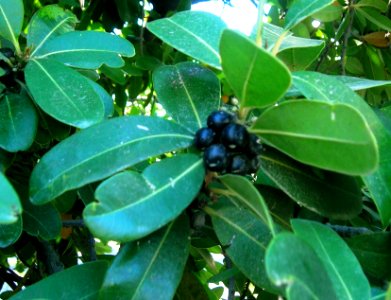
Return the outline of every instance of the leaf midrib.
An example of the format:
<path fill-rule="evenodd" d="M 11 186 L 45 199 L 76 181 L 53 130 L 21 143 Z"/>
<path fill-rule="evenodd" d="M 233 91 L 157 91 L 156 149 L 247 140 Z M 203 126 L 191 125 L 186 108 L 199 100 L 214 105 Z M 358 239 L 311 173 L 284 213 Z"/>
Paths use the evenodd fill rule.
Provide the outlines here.
<path fill-rule="evenodd" d="M 133 207 L 137 207 L 151 198 L 152 198 L 160 193 L 164 192 L 166 189 L 171 187 L 175 185 L 175 184 L 189 173 L 191 172 L 202 163 L 202 159 L 197 160 L 192 166 L 188 168 L 183 172 L 179 174 L 178 175 L 175 179 L 171 180 L 166 184 L 155 190 L 151 193 L 144 197 L 139 199 L 136 201 L 116 209 L 103 213 L 93 216 L 89 216 L 90 219 L 95 218 L 100 218 L 109 216 L 117 213 L 121 213 L 122 211 L 127 210 Z M 99 205 L 99 203 L 95 203 L 95 205 Z"/>

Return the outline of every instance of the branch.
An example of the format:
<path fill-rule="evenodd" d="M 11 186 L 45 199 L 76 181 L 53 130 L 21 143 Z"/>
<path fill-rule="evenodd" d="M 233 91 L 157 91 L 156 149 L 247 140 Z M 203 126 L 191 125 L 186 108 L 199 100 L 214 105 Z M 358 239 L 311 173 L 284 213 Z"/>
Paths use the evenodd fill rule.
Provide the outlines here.
<path fill-rule="evenodd" d="M 368 234 L 372 233 L 373 232 L 369 229 L 365 227 L 355 227 L 340 225 L 335 225 L 327 223 L 329 224 L 325 224 L 332 229 L 342 237 L 352 237 L 352 236 Z"/>
<path fill-rule="evenodd" d="M 61 262 L 58 254 L 54 249 L 52 245 L 52 244 L 47 241 L 43 240 L 36 240 L 35 244 L 37 253 L 37 259 L 43 263 L 45 267 L 47 274 L 52 274 L 64 270 L 64 266 L 62 262 Z"/>
<path fill-rule="evenodd" d="M 232 276 L 229 278 L 228 289 L 228 300 L 234 300 L 235 298 L 235 280 L 234 276 Z M 228 270 L 232 268 L 232 262 L 230 258 L 224 253 L 225 259 L 226 269 Z"/>
<path fill-rule="evenodd" d="M 355 2 L 355 0 L 351 0 L 349 4 L 347 13 L 350 18 L 348 26 L 345 32 L 344 37 L 342 48 L 341 57 L 341 61 L 342 75 L 346 75 L 345 65 L 346 65 L 345 59 L 346 57 L 347 47 L 348 41 L 351 35 L 354 18 L 355 11 L 353 6 Z"/>
<path fill-rule="evenodd" d="M 78 219 L 74 220 L 63 220 L 62 222 L 62 226 L 65 227 L 84 227 L 85 225 L 84 221 L 82 220 L 84 219 Z"/>

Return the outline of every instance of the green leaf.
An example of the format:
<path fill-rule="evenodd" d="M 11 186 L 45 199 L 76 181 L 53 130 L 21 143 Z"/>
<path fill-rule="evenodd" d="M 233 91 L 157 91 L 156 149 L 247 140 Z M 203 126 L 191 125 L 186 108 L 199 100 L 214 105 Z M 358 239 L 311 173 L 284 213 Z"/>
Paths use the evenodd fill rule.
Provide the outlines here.
<path fill-rule="evenodd" d="M 0 35 L 7 40 L 12 42 L 12 43 L 16 48 L 18 44 L 19 45 L 17 40 L 22 29 L 24 14 L 24 8 L 22 0 L 15 0 L 11 1 L 7 0 L 0 0 Z"/>
<path fill-rule="evenodd" d="M 381 14 L 380 12 L 373 8 L 368 7 L 362 8 L 357 7 L 356 9 L 357 13 L 363 16 L 371 22 L 380 28 L 389 31 L 391 31 L 391 20 L 387 17 Z"/>
<path fill-rule="evenodd" d="M 379 151 L 379 166 L 376 172 L 363 178 L 368 187 L 378 209 L 382 221 L 384 225 L 388 225 L 391 219 L 391 187 L 388 182 L 391 182 L 391 166 L 389 162 L 389 152 L 391 148 L 391 136 L 370 106 L 360 97 L 345 85 L 334 78 L 319 73 L 311 72 L 299 72 L 295 74 L 295 86 L 308 98 L 321 100 L 332 103 L 345 103 L 353 106 L 360 111 L 365 118 L 377 140 Z"/>
<path fill-rule="evenodd" d="M 105 118 L 108 118 L 113 116 L 114 110 L 114 106 L 113 99 L 103 87 L 97 83 L 87 78 L 87 80 L 101 100 L 104 106 L 104 114 Z"/>
<path fill-rule="evenodd" d="M 308 244 L 298 237 L 290 233 L 281 233 L 273 239 L 268 248 L 266 254 L 265 261 L 267 273 L 272 282 L 279 286 L 286 285 L 286 291 L 287 299 L 291 300 L 316 299 L 338 299 L 333 287 L 332 283 L 322 262 L 313 249 Z"/>
<path fill-rule="evenodd" d="M 204 177 L 204 171 L 202 160 L 198 156 L 191 154 L 184 154 L 168 158 L 147 167 L 142 174 L 131 171 L 121 173 L 110 178 L 100 184 L 95 193 L 95 198 L 100 201 L 88 205 L 83 212 L 84 220 L 93 234 L 103 240 L 131 241 L 142 237 L 160 228 L 175 218 L 188 206 L 198 193 Z M 128 185 L 133 186 L 130 191 Z"/>
<path fill-rule="evenodd" d="M 52 200 L 66 191 L 80 187 L 92 182 L 100 180 L 146 159 L 170 151 L 190 146 L 193 140 L 193 136 L 188 131 L 172 122 L 160 118 L 136 116 L 134 117 L 121 117 L 108 120 L 79 132 L 63 141 L 44 155 L 33 171 L 30 181 L 30 194 L 32 202 L 36 204 L 42 204 Z"/>
<path fill-rule="evenodd" d="M 153 234 L 136 243 L 129 243 L 124 246 L 114 260 L 107 273 L 102 288 L 100 295 L 100 299 L 154 299 L 158 296 L 159 299 L 172 299 L 181 280 L 183 271 L 189 254 L 189 224 L 187 218 L 181 217 Z"/>
<path fill-rule="evenodd" d="M 16 221 L 11 224 L 0 224 L 0 248 L 5 248 L 11 245 L 17 241 L 22 233 L 22 217 L 18 216 Z M 1 191 L 1 186 L 0 189 Z"/>
<path fill-rule="evenodd" d="M 153 82 L 159 101 L 176 122 L 193 131 L 197 131 L 199 128 L 204 127 L 208 116 L 211 112 L 219 108 L 220 100 L 220 84 L 218 79 L 213 72 L 194 63 L 190 62 L 186 62 L 171 66 L 166 66 L 156 69 L 153 74 Z"/>
<path fill-rule="evenodd" d="M 4 95 L 2 100 L 0 100 L 0 147 L 10 152 L 14 152 L 26 150 L 30 147 L 34 140 L 38 124 L 38 117 L 34 106 L 26 95 L 11 94 L 9 93 Z"/>
<path fill-rule="evenodd" d="M 104 114 L 104 106 L 99 96 L 94 90 L 92 86 L 87 79 L 76 71 L 69 68 L 60 63 L 50 59 L 37 60 L 33 59 L 27 65 L 25 71 L 26 83 L 36 103 L 47 113 L 56 119 L 64 123 L 81 128 L 85 128 L 102 121 Z"/>
<path fill-rule="evenodd" d="M 240 271 L 244 274 L 254 283 L 259 286 L 268 290 L 275 290 L 266 275 L 264 263 L 264 257 L 266 248 L 272 237 L 270 230 L 260 219 L 245 208 L 237 207 L 224 203 L 220 199 L 218 204 L 212 207 L 205 207 L 204 209 L 212 218 L 213 226 L 222 245 L 226 248 L 226 252 Z"/>
<path fill-rule="evenodd" d="M 378 151 L 376 141 L 366 122 L 360 113 L 351 106 L 343 104 L 331 104 L 323 102 L 302 100 L 286 101 L 265 111 L 258 119 L 251 130 L 268 143 L 297 160 L 317 167 L 350 175 L 363 175 L 374 171 L 378 164 Z"/>
<path fill-rule="evenodd" d="M 86 69 L 98 69 L 104 64 L 112 68 L 118 68 L 124 66 L 124 61 L 120 56 L 131 57 L 135 55 L 135 50 L 132 44 L 125 39 L 115 35 L 104 32 L 90 31 L 71 31 L 54 38 L 43 45 L 39 53 L 35 58 L 45 58 L 49 57 L 69 66 Z"/>
<path fill-rule="evenodd" d="M 354 3 L 354 7 L 371 7 L 375 8 L 383 13 L 387 11 L 387 3 L 381 0 L 362 0 L 355 4 Z"/>
<path fill-rule="evenodd" d="M 22 207 L 18 195 L 4 174 L 0 170 L 0 192 L 1 190 L 0 197 L 0 224 L 10 224 L 15 222 L 18 220 L 18 216 L 22 213 Z"/>
<path fill-rule="evenodd" d="M 220 46 L 220 51 L 223 71 L 228 81 L 241 103 L 241 107 L 263 107 L 272 104 L 280 99 L 289 87 L 291 82 L 291 78 L 290 73 L 286 66 L 270 53 L 263 49 L 256 46 L 256 44 L 248 38 L 232 30 L 225 30 L 222 36 Z"/>
<path fill-rule="evenodd" d="M 59 212 L 55 208 L 51 203 L 43 205 L 38 206 L 31 204 L 27 198 L 26 201 L 23 201 L 23 229 L 32 236 L 36 236 L 41 238 L 45 240 L 52 240 L 58 237 L 60 233 L 62 225 Z"/>
<path fill-rule="evenodd" d="M 261 157 L 261 172 L 263 172 L 275 182 L 280 188 L 283 191 L 299 204 L 319 214 L 330 218 L 347 220 L 357 216 L 362 210 L 362 197 L 360 188 L 355 179 L 345 175 L 329 172 L 325 172 L 320 175 L 307 166 L 302 165 L 286 156 L 270 149 L 262 153 Z"/>
<path fill-rule="evenodd" d="M 73 30 L 76 25 L 77 21 L 77 17 L 70 11 L 65 10 L 57 5 L 45 5 L 35 13 L 31 19 L 29 26 L 27 37 L 27 45 L 33 49 L 31 53 L 30 58 L 40 54 L 41 49 L 47 42 L 56 37 L 60 35 Z"/>
<path fill-rule="evenodd" d="M 107 268 L 107 263 L 104 261 L 96 261 L 74 266 L 61 272 L 56 273 L 48 277 L 43 279 L 21 291 L 11 298 L 12 300 L 39 299 L 50 299 L 67 300 L 72 299 L 95 300 L 97 297 L 103 281 Z"/>
<path fill-rule="evenodd" d="M 305 220 L 296 219 L 291 221 L 295 234 L 305 240 L 313 249 L 322 261 L 331 280 L 337 295 L 337 298 L 341 300 L 346 299 L 370 299 L 370 286 L 368 281 L 364 274 L 359 262 L 347 245 L 333 230 L 326 226 L 316 222 Z"/>
<path fill-rule="evenodd" d="M 231 196 L 237 201 L 249 209 L 263 221 L 269 228 L 269 229 L 274 236 L 275 233 L 274 224 L 269 212 L 267 205 L 261 195 L 251 182 L 245 177 L 236 175 L 227 174 L 227 175 L 222 176 L 218 178 L 229 191 L 229 196 L 232 200 Z"/>
<path fill-rule="evenodd" d="M 288 12 L 285 19 L 285 28 L 287 31 L 303 20 L 308 17 L 324 8 L 329 5 L 333 3 L 333 0 L 295 0 L 289 8 Z"/>
<path fill-rule="evenodd" d="M 391 280 L 391 270 L 389 266 L 391 265 L 391 252 L 388 250 L 391 249 L 391 233 L 387 232 L 379 232 L 363 235 L 358 235 L 345 240 L 354 253 L 359 261 L 365 273 L 371 277 L 380 280 Z"/>
<path fill-rule="evenodd" d="M 161 19 L 146 23 L 148 30 L 169 45 L 186 54 L 202 62 L 219 69 L 220 67 L 220 58 L 218 50 L 219 43 L 222 32 L 227 26 L 219 17 L 209 13 L 197 11 L 186 11 L 180 12 L 169 18 Z"/>

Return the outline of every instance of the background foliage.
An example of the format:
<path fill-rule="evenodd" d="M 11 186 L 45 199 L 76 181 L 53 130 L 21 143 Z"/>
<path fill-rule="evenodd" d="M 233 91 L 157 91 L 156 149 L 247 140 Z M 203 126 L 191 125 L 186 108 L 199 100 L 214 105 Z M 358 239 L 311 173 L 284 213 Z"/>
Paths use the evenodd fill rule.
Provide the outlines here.
<path fill-rule="evenodd" d="M 0 0 L 0 247 L 0 286 L 2 299 L 271 299 L 391 299 L 391 165 L 389 156 L 391 151 L 390 4 L 385 0 L 332 0 L 252 1 L 260 19 L 249 36 L 231 29 L 218 17 L 204 12 L 190 11 L 191 0 L 169 1 L 102 0 L 86 1 L 66 0 Z M 208 115 L 219 108 L 237 114 L 239 122 L 260 137 L 263 145 L 259 173 L 246 176 L 213 173 L 205 169 L 201 152 L 192 146 L 195 132 L 205 126 Z"/>

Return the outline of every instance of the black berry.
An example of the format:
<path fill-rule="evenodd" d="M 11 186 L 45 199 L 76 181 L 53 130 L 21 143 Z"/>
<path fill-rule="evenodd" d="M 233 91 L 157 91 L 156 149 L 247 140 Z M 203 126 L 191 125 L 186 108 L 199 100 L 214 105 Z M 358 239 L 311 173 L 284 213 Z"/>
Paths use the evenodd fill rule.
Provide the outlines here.
<path fill-rule="evenodd" d="M 245 126 L 239 124 L 233 123 L 231 123 L 224 128 L 221 134 L 221 140 L 224 145 L 231 150 L 242 149 L 247 146 L 249 138 L 249 134 Z"/>
<path fill-rule="evenodd" d="M 203 149 L 211 145 L 213 142 L 215 136 L 215 132 L 212 129 L 208 128 L 202 128 L 198 130 L 195 135 L 194 144 L 197 148 L 202 150 Z"/>
<path fill-rule="evenodd" d="M 207 126 L 212 129 L 216 131 L 220 131 L 228 124 L 234 121 L 235 119 L 234 115 L 224 111 L 214 111 L 208 116 L 207 121 Z"/>
<path fill-rule="evenodd" d="M 250 134 L 249 137 L 249 141 L 248 148 L 247 152 L 251 155 L 257 155 L 261 154 L 263 148 L 261 142 L 260 138 L 256 135 L 254 134 Z"/>
<path fill-rule="evenodd" d="M 204 156 L 204 162 L 207 169 L 211 171 L 218 172 L 222 172 L 226 170 L 228 159 L 228 154 L 226 148 L 221 144 L 214 144 L 205 149 Z"/>
<path fill-rule="evenodd" d="M 231 160 L 228 168 L 228 172 L 231 173 L 235 174 L 244 175 L 248 173 L 249 171 L 249 160 L 247 157 L 247 156 L 240 154 L 233 156 Z"/>
<path fill-rule="evenodd" d="M 257 173 L 260 167 L 261 161 L 258 156 L 255 156 L 249 161 L 248 166 L 248 173 Z"/>

